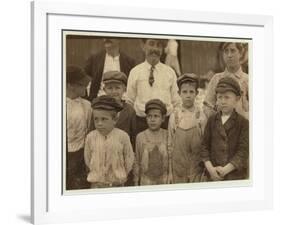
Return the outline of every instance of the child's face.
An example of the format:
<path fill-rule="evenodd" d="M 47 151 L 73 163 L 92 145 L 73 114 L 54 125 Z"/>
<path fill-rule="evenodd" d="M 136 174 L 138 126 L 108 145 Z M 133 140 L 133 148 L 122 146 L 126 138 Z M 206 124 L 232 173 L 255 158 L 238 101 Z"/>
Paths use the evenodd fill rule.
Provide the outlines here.
<path fill-rule="evenodd" d="M 107 83 L 109 84 L 105 84 L 104 89 L 105 93 L 110 96 L 114 98 L 118 101 L 120 101 L 121 100 L 126 88 L 125 89 L 125 85 L 120 83 Z"/>
<path fill-rule="evenodd" d="M 189 108 L 193 107 L 194 103 L 197 94 L 196 85 L 194 84 L 188 83 L 184 83 L 181 85 L 180 96 L 182 100 L 184 108 Z"/>
<path fill-rule="evenodd" d="M 148 111 L 146 117 L 147 122 L 148 126 L 149 129 L 153 131 L 156 131 L 160 129 L 161 125 L 164 121 L 165 118 L 164 117 L 159 109 L 152 109 Z"/>
<path fill-rule="evenodd" d="M 101 134 L 105 136 L 112 131 L 116 124 L 117 120 L 116 116 L 114 119 L 113 114 L 114 113 L 109 111 L 103 110 L 93 110 L 93 115 L 95 127 Z"/>
<path fill-rule="evenodd" d="M 217 99 L 218 109 L 224 114 L 228 114 L 232 113 L 233 110 L 236 106 L 238 101 L 239 101 L 240 97 L 236 95 L 236 94 L 231 91 L 227 91 L 223 93 L 217 93 Z"/>
<path fill-rule="evenodd" d="M 67 84 L 68 91 L 69 89 L 74 95 L 78 97 L 82 97 L 85 96 L 86 92 L 86 87 L 84 85 L 76 84 Z"/>

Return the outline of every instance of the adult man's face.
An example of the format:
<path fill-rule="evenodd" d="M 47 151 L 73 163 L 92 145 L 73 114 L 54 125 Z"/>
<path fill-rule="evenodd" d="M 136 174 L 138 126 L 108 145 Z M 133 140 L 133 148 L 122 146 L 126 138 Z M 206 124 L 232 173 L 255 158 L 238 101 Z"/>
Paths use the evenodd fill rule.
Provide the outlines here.
<path fill-rule="evenodd" d="M 144 44 L 143 49 L 145 53 L 146 60 L 152 65 L 153 65 L 157 64 L 160 60 L 160 58 L 163 52 L 163 44 L 161 41 L 154 39 L 147 39 Z"/>
<path fill-rule="evenodd" d="M 118 39 L 110 38 L 104 38 L 103 40 L 105 49 L 107 53 L 108 52 L 110 55 L 110 52 L 114 51 L 119 50 L 119 41 Z"/>

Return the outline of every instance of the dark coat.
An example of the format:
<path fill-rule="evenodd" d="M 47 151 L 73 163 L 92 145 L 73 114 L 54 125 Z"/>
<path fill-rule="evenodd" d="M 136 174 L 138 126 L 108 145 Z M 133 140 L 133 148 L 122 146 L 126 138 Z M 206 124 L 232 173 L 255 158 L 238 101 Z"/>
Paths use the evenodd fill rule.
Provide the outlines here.
<path fill-rule="evenodd" d="M 229 119 L 223 125 L 221 121 L 221 113 L 217 113 L 209 118 L 205 129 L 202 143 L 201 156 L 203 162 L 210 160 L 214 166 L 224 166 L 230 162 L 236 168 L 232 172 L 225 176 L 225 180 L 248 179 L 249 159 L 249 121 L 235 111 L 234 111 Z"/>
<path fill-rule="evenodd" d="M 85 68 L 84 68 L 86 72 L 92 79 L 90 89 L 90 93 L 88 97 L 88 98 L 91 102 L 93 98 L 97 97 L 98 92 L 101 84 L 104 67 L 106 52 L 102 51 L 98 53 L 97 54 L 91 55 L 87 61 Z M 123 72 L 128 76 L 130 71 L 135 65 L 135 61 L 124 53 L 120 52 L 120 58 L 119 56 L 120 64 L 120 68 L 121 72 Z"/>

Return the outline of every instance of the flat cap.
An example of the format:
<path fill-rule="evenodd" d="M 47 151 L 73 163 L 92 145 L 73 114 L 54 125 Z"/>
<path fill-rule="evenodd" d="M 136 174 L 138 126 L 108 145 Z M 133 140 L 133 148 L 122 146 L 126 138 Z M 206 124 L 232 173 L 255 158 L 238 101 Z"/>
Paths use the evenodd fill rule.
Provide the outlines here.
<path fill-rule="evenodd" d="M 182 84 L 186 82 L 193 82 L 197 84 L 198 87 L 199 80 L 198 76 L 196 74 L 192 73 L 186 73 L 178 77 L 177 82 L 178 87 L 181 87 Z"/>
<path fill-rule="evenodd" d="M 127 83 L 127 77 L 125 73 L 118 71 L 108 71 L 103 74 L 103 80 L 104 84 L 111 83 L 122 83 L 126 85 Z"/>
<path fill-rule="evenodd" d="M 93 100 L 92 103 L 92 108 L 95 109 L 99 109 L 103 110 L 114 111 L 118 112 L 122 111 L 123 107 L 123 105 L 116 100 L 116 99 L 112 97 L 107 95 L 103 95 L 103 96 L 98 97 Z"/>
<path fill-rule="evenodd" d="M 241 96 L 241 91 L 239 83 L 233 78 L 229 76 L 228 76 L 220 79 L 215 90 L 217 94 L 218 93 L 223 93 L 227 91 L 231 91 L 237 95 L 237 96 Z"/>
<path fill-rule="evenodd" d="M 163 113 L 161 114 L 166 115 L 167 111 L 166 105 L 159 99 L 152 99 L 148 101 L 145 105 L 145 113 L 149 112 L 148 111 L 148 110 L 153 109 L 158 109 Z"/>
<path fill-rule="evenodd" d="M 67 83 L 76 84 L 78 84 L 87 87 L 87 86 L 91 80 L 91 78 L 87 75 L 83 69 L 78 66 L 74 65 L 68 65 L 66 71 L 66 77 Z"/>

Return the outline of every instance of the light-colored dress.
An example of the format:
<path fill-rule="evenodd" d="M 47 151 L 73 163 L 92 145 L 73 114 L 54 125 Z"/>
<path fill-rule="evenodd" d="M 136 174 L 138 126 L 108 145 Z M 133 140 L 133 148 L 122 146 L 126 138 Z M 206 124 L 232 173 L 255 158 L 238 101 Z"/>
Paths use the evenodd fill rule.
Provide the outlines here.
<path fill-rule="evenodd" d="M 148 129 L 138 134 L 136 140 L 136 162 L 134 168 L 134 177 L 136 185 L 145 185 L 168 184 L 168 168 L 169 164 L 168 159 L 168 152 L 167 145 L 168 135 L 168 131 L 164 129 L 160 128 L 159 132 L 156 133 L 152 132 Z"/>
<path fill-rule="evenodd" d="M 133 166 L 134 160 L 134 155 L 130 141 L 130 139 L 127 133 L 115 127 L 107 136 L 102 135 L 99 131 L 95 130 L 91 131 L 87 136 L 85 144 L 85 162 L 90 170 L 87 179 L 90 183 L 94 183 L 101 184 L 96 186 L 119 186 L 123 185 L 127 181 L 127 177 Z"/>
<path fill-rule="evenodd" d="M 182 109 L 171 114 L 169 122 L 169 134 L 168 145 L 171 152 L 172 164 L 172 169 L 173 183 L 182 183 L 197 182 L 201 172 L 202 172 L 202 168 L 199 165 L 200 161 L 201 139 L 202 135 L 205 125 L 206 121 L 205 114 L 196 107 L 194 111 L 190 111 L 187 109 L 182 108 Z"/>

